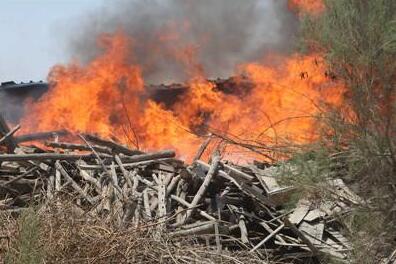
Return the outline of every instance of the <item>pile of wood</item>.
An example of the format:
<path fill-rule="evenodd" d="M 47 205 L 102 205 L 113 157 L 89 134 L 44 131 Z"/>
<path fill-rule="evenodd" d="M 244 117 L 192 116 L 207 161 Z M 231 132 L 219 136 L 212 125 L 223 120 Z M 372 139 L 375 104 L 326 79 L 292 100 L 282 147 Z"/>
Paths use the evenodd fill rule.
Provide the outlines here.
<path fill-rule="evenodd" d="M 18 213 L 33 200 L 51 201 L 66 194 L 73 197 L 77 211 L 86 217 L 98 217 L 121 228 L 151 226 L 172 237 L 194 236 L 199 241 L 219 250 L 249 250 L 265 257 L 271 256 L 286 259 L 314 258 L 322 253 L 345 259 L 352 246 L 341 233 L 337 216 L 348 212 L 353 204 L 358 204 L 361 200 L 339 180 L 333 180 L 333 192 L 340 202 L 311 202 L 307 200 L 300 200 L 294 210 L 285 206 L 294 190 L 292 186 L 281 186 L 277 181 L 277 176 L 281 171 L 280 167 L 267 165 L 259 162 L 244 166 L 238 166 L 222 160 L 218 152 L 213 153 L 208 163 L 199 159 L 208 144 L 208 140 L 202 145 L 192 163 L 188 165 L 175 158 L 175 151 L 164 151 L 148 153 L 130 149 L 113 141 L 105 140 L 92 135 L 79 135 L 81 144 L 60 142 L 57 136 L 54 140 L 45 142 L 45 148 L 20 146 L 17 138 L 12 136 L 18 127 L 10 130 L 4 122 L 0 122 L 0 133 L 5 136 L 0 141 L 6 147 L 0 155 L 0 210 Z"/>

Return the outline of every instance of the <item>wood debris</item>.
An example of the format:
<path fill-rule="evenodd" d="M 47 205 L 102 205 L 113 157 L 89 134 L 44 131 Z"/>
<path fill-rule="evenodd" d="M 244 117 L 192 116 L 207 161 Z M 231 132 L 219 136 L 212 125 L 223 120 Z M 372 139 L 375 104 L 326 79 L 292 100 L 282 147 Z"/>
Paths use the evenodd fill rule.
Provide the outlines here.
<path fill-rule="evenodd" d="M 18 146 L 12 132 L 3 124 L 1 132 L 6 149 L 0 156 L 0 209 L 11 212 L 29 205 L 32 199 L 54 200 L 66 193 L 73 196 L 78 210 L 85 213 L 86 217 L 95 216 L 120 227 L 153 225 L 174 237 L 187 236 L 196 236 L 203 243 L 208 243 L 220 249 L 225 248 L 236 250 L 248 248 L 261 254 L 304 259 L 322 253 L 345 259 L 352 247 L 340 230 L 334 217 L 360 201 L 359 197 L 346 187 L 341 180 L 334 180 L 336 194 L 345 205 L 341 206 L 325 201 L 319 205 L 307 200 L 301 200 L 293 211 L 287 210 L 279 197 L 280 192 L 285 197 L 289 196 L 294 188 L 281 186 L 272 172 L 278 170 L 276 166 L 262 169 L 255 165 L 235 166 L 222 160 L 218 152 L 213 153 L 210 164 L 200 160 L 203 150 L 211 139 L 207 139 L 199 150 L 192 164 L 186 164 L 175 157 L 175 151 L 163 151 L 148 153 L 131 149 L 116 142 L 105 140 L 93 135 L 83 135 L 84 142 L 80 144 L 64 142 L 45 142 L 46 150 L 35 147 Z"/>

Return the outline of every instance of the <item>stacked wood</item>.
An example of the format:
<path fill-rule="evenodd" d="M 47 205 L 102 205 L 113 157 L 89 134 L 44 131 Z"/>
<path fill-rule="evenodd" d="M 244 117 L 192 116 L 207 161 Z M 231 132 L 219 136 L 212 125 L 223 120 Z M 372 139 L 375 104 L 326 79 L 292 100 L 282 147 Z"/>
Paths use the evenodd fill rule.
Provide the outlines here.
<path fill-rule="evenodd" d="M 66 194 L 74 198 L 76 207 L 87 217 L 98 217 L 122 228 L 148 226 L 158 227 L 159 232 L 166 232 L 172 237 L 193 236 L 203 243 L 214 246 L 220 251 L 224 248 L 231 250 L 248 249 L 263 256 L 272 255 L 292 259 L 313 258 L 319 254 L 323 253 L 344 259 L 352 248 L 348 240 L 342 233 L 335 217 L 348 211 L 351 205 L 360 203 L 359 197 L 346 187 L 342 180 L 332 180 L 334 195 L 340 198 L 338 203 L 323 202 L 319 204 L 306 200 L 300 200 L 294 210 L 288 210 L 285 204 L 294 189 L 289 186 L 283 186 L 278 183 L 276 176 L 279 172 L 277 166 L 262 168 L 256 164 L 237 166 L 222 160 L 219 153 L 215 152 L 208 163 L 200 159 L 201 148 L 192 164 L 188 165 L 177 159 L 174 151 L 163 151 L 147 153 L 131 149 L 112 141 L 107 141 L 91 135 L 81 135 L 82 144 L 63 142 L 46 142 L 47 151 L 32 147 L 15 146 L 13 153 L 0 153 L 0 209 L 13 212 L 19 212 L 33 200 L 51 200 Z"/>

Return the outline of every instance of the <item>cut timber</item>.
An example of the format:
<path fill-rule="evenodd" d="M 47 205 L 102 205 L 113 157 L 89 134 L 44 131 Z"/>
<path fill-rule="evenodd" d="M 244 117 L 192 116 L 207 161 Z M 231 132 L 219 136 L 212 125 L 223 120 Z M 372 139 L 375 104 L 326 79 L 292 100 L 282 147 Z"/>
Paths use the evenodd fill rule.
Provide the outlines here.
<path fill-rule="evenodd" d="M 337 196 L 356 205 L 363 203 L 362 199 L 351 190 L 347 187 L 342 179 L 333 179 L 329 181 L 329 184 L 332 188 L 333 193 Z"/>
<path fill-rule="evenodd" d="M 56 168 L 61 174 L 72 186 L 80 195 L 86 199 L 89 203 L 94 204 L 94 202 L 92 198 L 87 195 L 86 194 L 81 188 L 71 177 L 66 171 L 63 167 L 59 161 L 56 161 L 55 166 Z"/>
<path fill-rule="evenodd" d="M 252 249 L 251 248 L 250 252 L 254 252 L 255 251 L 262 246 L 270 239 L 277 234 L 280 230 L 284 228 L 284 226 L 286 225 L 282 224 L 271 233 L 263 240 Z"/>
<path fill-rule="evenodd" d="M 241 189 L 244 193 L 252 198 L 257 201 L 265 205 L 272 207 L 276 206 L 275 205 L 273 201 L 267 197 L 263 195 L 263 193 L 262 189 L 258 188 L 257 186 L 251 185 L 247 183 L 242 183 L 241 185 Z"/>
<path fill-rule="evenodd" d="M 166 190 L 167 186 L 167 178 L 165 173 L 160 173 L 158 179 L 158 216 L 161 218 L 165 217 L 167 213 L 166 206 L 167 208 L 166 200 L 167 202 L 167 194 Z M 164 225 L 160 225 L 163 227 L 164 227 Z"/>
<path fill-rule="evenodd" d="M 242 189 L 241 186 L 237 180 L 233 177 L 232 177 L 226 173 L 226 172 L 222 170 L 218 170 L 217 174 L 223 178 L 228 180 L 231 182 L 241 190 Z M 204 171 L 208 171 L 210 167 L 211 166 L 201 160 L 197 160 L 194 164 L 197 166 L 198 166 L 204 170 Z"/>
<path fill-rule="evenodd" d="M 174 158 L 176 154 L 175 155 L 175 151 L 167 150 L 163 151 L 161 151 L 152 153 L 142 154 L 131 156 L 126 156 L 120 157 L 123 163 L 127 162 L 130 163 L 146 161 L 162 159 L 167 158 Z"/>
<path fill-rule="evenodd" d="M 303 220 L 306 221 L 311 222 L 323 217 L 327 214 L 319 209 L 314 209 L 310 211 L 309 211 L 307 215 L 305 216 Z"/>
<path fill-rule="evenodd" d="M 39 153 L 35 154 L 0 154 L 0 161 L 27 161 L 31 160 L 34 161 L 55 160 L 67 160 L 71 161 L 82 160 L 90 160 L 95 159 L 95 156 L 91 154 L 69 154 L 49 153 Z M 104 154 L 100 157 L 107 158 L 112 156 L 104 155 Z"/>
<path fill-rule="evenodd" d="M 246 181 L 253 181 L 253 180 L 255 177 L 245 173 L 237 169 L 225 164 L 223 164 L 225 172 L 232 177 L 236 177 Z"/>
<path fill-rule="evenodd" d="M 288 220 L 294 225 L 298 225 L 304 218 L 307 214 L 310 208 L 310 204 L 308 201 L 304 200 L 300 200 L 297 205 L 297 207 L 293 212 L 293 213 L 288 216 Z"/>
<path fill-rule="evenodd" d="M 15 127 L 0 139 L 0 145 L 7 141 L 8 139 L 9 141 L 9 138 L 13 136 L 21 127 L 22 126 L 18 125 Z"/>
<path fill-rule="evenodd" d="M 341 245 L 346 248 L 351 249 L 352 249 L 352 245 L 350 241 L 344 236 L 339 232 L 335 230 L 334 229 L 329 227 L 330 228 L 326 228 L 326 233 L 327 233 L 335 240 Z"/>
<path fill-rule="evenodd" d="M 80 144 L 65 143 L 59 142 L 45 142 L 45 145 L 49 147 L 56 148 L 71 150 L 87 151 L 91 151 L 91 148 L 88 146 Z M 102 153 L 110 154 L 112 153 L 110 149 L 106 147 L 98 146 L 92 146 L 97 152 Z"/>
<path fill-rule="evenodd" d="M 17 143 L 12 135 L 7 136 L 10 132 L 10 130 L 4 117 L 1 113 L 0 116 L 0 134 L 1 134 L 5 137 L 4 142 L 7 147 L 8 151 L 8 153 L 13 153 L 15 149 L 16 147 L 17 149 Z"/>
<path fill-rule="evenodd" d="M 112 151 L 113 152 L 117 154 L 123 154 L 132 156 L 134 155 L 140 154 L 144 153 L 138 150 L 132 150 L 122 145 L 110 140 L 106 140 L 96 136 L 88 134 L 83 134 L 84 138 L 88 139 L 87 140 L 96 144 L 110 148 Z"/>
<path fill-rule="evenodd" d="M 322 240 L 324 229 L 324 224 L 322 223 L 311 224 L 304 221 L 300 224 L 300 225 L 298 229 L 305 234 L 308 240 L 310 240 L 311 243 L 315 245 L 320 245 Z"/>
<path fill-rule="evenodd" d="M 238 224 L 240 229 L 241 235 L 241 239 L 242 243 L 247 244 L 249 243 L 248 235 L 248 231 L 246 225 L 246 220 L 244 215 L 240 215 Z"/>
<path fill-rule="evenodd" d="M 203 182 L 193 199 L 191 203 L 192 208 L 196 207 L 204 195 L 212 179 L 216 173 L 220 162 L 220 156 L 216 153 L 212 159 L 212 163 L 208 172 Z M 182 222 L 183 223 L 185 223 L 190 217 L 193 211 L 192 209 L 188 210 Z"/>
<path fill-rule="evenodd" d="M 15 137 L 15 141 L 18 143 L 20 143 L 32 141 L 48 139 L 52 137 L 63 136 L 70 134 L 68 131 L 64 130 L 59 130 L 61 131 L 57 131 L 43 132 L 39 133 L 29 134 L 18 136 Z"/>
<path fill-rule="evenodd" d="M 311 242 L 294 224 L 290 222 L 288 218 L 285 219 L 285 224 L 303 241 L 308 247 L 311 251 L 313 255 L 318 255 L 319 252 L 317 248 Z"/>
<path fill-rule="evenodd" d="M 210 143 L 212 139 L 211 135 L 209 135 L 202 144 L 196 154 L 193 159 L 193 162 L 195 162 L 195 161 L 200 159 L 206 149 Z"/>
<path fill-rule="evenodd" d="M 214 236 L 215 226 L 215 222 L 203 222 L 201 225 L 184 230 L 180 230 L 169 233 L 171 237 L 189 236 L 200 235 L 210 235 Z M 219 225 L 219 234 L 228 234 L 229 232 L 228 228 L 223 226 Z"/>
<path fill-rule="evenodd" d="M 186 206 L 188 208 L 192 208 L 192 205 L 186 201 L 179 197 L 175 195 L 171 195 L 171 199 L 175 200 L 176 201 L 182 205 Z M 205 217 L 206 218 L 211 221 L 216 221 L 216 218 L 215 218 L 211 216 L 203 210 L 197 209 L 201 216 Z"/>

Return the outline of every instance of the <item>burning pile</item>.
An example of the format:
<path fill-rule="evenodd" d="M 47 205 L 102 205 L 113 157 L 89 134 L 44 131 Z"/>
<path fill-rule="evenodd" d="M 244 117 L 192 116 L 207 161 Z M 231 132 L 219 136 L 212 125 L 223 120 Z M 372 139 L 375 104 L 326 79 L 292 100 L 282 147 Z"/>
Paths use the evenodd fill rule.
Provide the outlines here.
<path fill-rule="evenodd" d="M 1 120 L 1 132 L 4 136 L 0 142 L 5 145 L 10 153 L 0 154 L 0 181 L 1 209 L 10 212 L 18 212 L 32 200 L 56 200 L 64 194 L 70 195 L 75 201 L 75 210 L 88 219 L 93 216 L 121 228 L 149 226 L 167 234 L 172 237 L 196 237 L 200 241 L 218 249 L 239 250 L 247 248 L 265 258 L 271 256 L 286 259 L 300 259 L 316 257 L 321 252 L 340 258 L 345 258 L 351 249 L 350 243 L 340 232 L 336 216 L 347 213 L 352 205 L 359 204 L 361 200 L 343 184 L 342 180 L 331 181 L 333 198 L 337 197 L 338 202 L 323 201 L 319 203 L 300 200 L 295 210 L 287 210 L 285 205 L 294 188 L 290 186 L 281 186 L 276 179 L 285 171 L 280 167 L 258 162 L 244 166 L 239 166 L 223 160 L 218 151 L 212 152 L 209 163 L 199 160 L 212 138 L 207 139 L 200 147 L 189 166 L 175 157 L 175 151 L 164 151 L 148 153 L 130 149 L 118 143 L 87 134 L 79 135 L 81 144 L 59 142 L 59 135 L 54 134 L 56 140 L 45 142 L 46 150 L 35 147 L 18 146 L 18 142 L 34 138 L 52 136 L 43 134 L 30 137 L 13 137 L 19 126 L 10 131 L 5 122 Z"/>

